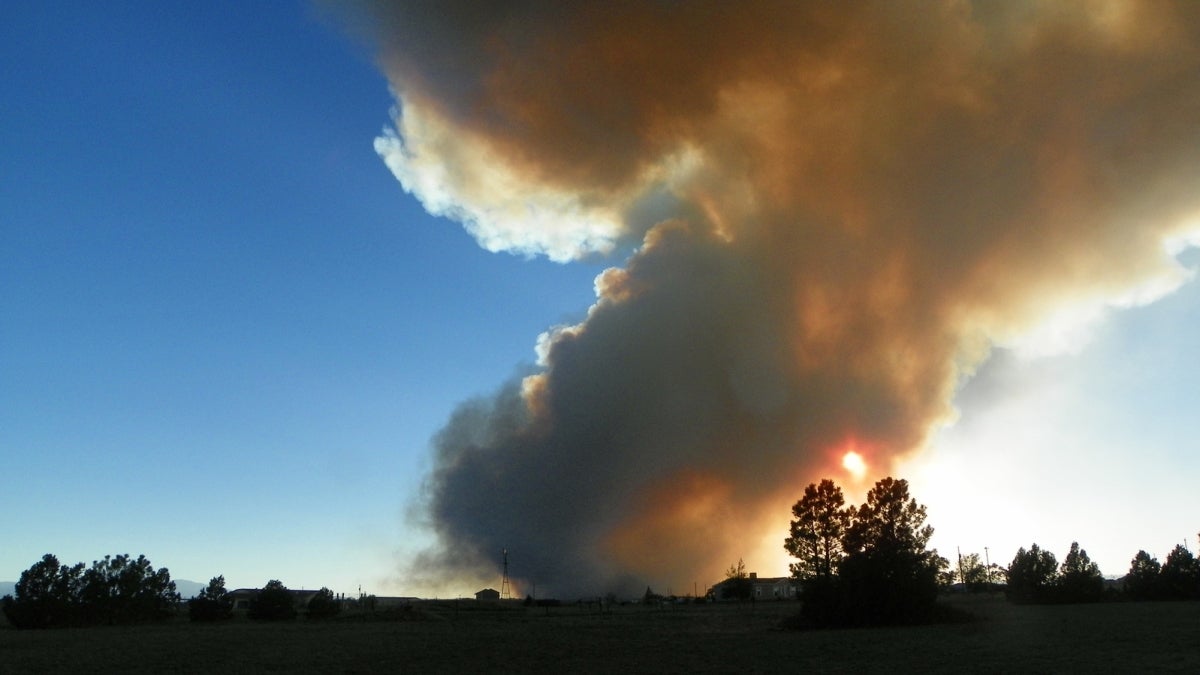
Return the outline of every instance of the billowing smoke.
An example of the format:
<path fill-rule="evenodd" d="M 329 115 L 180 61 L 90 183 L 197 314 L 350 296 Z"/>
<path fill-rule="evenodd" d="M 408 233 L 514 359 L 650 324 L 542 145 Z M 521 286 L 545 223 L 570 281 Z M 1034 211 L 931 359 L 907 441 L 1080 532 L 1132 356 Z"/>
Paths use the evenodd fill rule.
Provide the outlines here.
<path fill-rule="evenodd" d="M 549 594 L 624 592 L 652 583 L 712 580 L 728 564 L 767 541 L 779 555 L 787 509 L 807 482 L 829 474 L 852 443 L 880 476 L 896 458 L 920 449 L 939 424 L 953 417 L 953 393 L 996 344 L 1061 350 L 1072 326 L 1113 308 L 1152 301 L 1188 279 L 1171 246 L 1195 236 L 1200 198 L 1200 2 L 723 2 L 438 2 L 366 3 L 353 20 L 374 39 L 398 103 L 395 130 L 378 139 L 376 148 L 404 186 L 432 211 L 460 220 L 486 248 L 546 256 L 562 261 L 623 251 L 628 257 L 596 279 L 597 301 L 582 324 L 552 329 L 538 341 L 539 370 L 484 400 L 464 404 L 438 436 L 420 512 L 438 538 L 421 566 L 448 575 L 494 579 L 501 548 L 520 555 L 514 574 Z"/>

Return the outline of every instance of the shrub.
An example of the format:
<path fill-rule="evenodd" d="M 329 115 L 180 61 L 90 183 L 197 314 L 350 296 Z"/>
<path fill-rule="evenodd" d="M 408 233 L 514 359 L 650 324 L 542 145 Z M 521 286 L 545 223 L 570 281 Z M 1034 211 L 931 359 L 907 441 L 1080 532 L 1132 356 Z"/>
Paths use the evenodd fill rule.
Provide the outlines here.
<path fill-rule="evenodd" d="M 336 615 L 341 611 L 341 607 L 334 595 L 328 588 L 322 587 L 318 593 L 309 601 L 307 608 L 307 616 L 310 618 L 328 618 Z"/>

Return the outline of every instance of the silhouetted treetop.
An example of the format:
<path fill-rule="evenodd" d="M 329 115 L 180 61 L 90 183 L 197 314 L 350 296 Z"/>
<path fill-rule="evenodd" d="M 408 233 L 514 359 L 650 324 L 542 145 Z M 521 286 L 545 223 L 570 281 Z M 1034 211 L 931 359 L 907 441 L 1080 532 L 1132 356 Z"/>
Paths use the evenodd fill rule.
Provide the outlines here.
<path fill-rule="evenodd" d="M 297 614 L 293 597 L 289 589 L 278 580 L 270 580 L 251 601 L 248 613 L 249 618 L 265 620 L 286 620 L 295 618 Z"/>
<path fill-rule="evenodd" d="M 1124 580 L 1125 591 L 1134 599 L 1141 600 L 1148 600 L 1157 599 L 1162 596 L 1160 579 L 1161 565 L 1158 560 L 1143 550 L 1139 550 L 1131 562 L 1129 571 Z"/>
<path fill-rule="evenodd" d="M 82 563 L 71 566 L 61 564 L 55 556 L 48 554 L 22 574 L 15 588 L 16 595 L 4 598 L 4 611 L 13 625 L 25 628 L 39 628 L 104 623 L 126 623 L 161 619 L 172 614 L 179 601 L 179 596 L 166 568 L 155 569 L 144 555 L 132 560 L 129 555 L 106 556 L 85 569 Z"/>
<path fill-rule="evenodd" d="M 1081 548 L 1077 542 L 1073 542 L 1060 568 L 1058 583 L 1060 598 L 1062 602 L 1085 602 L 1099 600 L 1103 594 L 1104 581 L 1099 567 L 1091 561 L 1086 551 Z"/>
<path fill-rule="evenodd" d="M 232 603 L 227 596 L 224 577 L 220 575 L 211 579 L 207 587 L 203 589 L 197 596 L 188 601 L 189 618 L 193 621 L 217 621 L 232 618 Z"/>
<path fill-rule="evenodd" d="M 784 543 L 784 549 L 798 561 L 789 565 L 793 577 L 801 581 L 816 577 L 829 578 L 833 576 L 844 554 L 843 540 L 850 517 L 841 488 L 828 479 L 822 479 L 819 484 L 811 484 L 806 488 L 803 497 L 791 508 L 794 518 L 791 522 L 790 533 Z"/>

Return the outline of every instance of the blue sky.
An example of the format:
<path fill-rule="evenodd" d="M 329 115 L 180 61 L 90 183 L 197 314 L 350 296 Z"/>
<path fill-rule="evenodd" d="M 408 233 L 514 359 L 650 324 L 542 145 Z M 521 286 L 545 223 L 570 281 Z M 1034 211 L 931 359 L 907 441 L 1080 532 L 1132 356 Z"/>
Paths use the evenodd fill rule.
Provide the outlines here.
<path fill-rule="evenodd" d="M 0 269 L 0 440 L 7 486 L 0 498 L 0 578 L 14 578 L 45 552 L 85 563 L 109 553 L 143 553 L 178 577 L 202 580 L 224 573 L 232 586 L 257 585 L 276 577 L 293 586 L 379 589 L 407 536 L 401 516 L 425 464 L 428 440 L 462 398 L 489 392 L 534 358 L 533 339 L 550 325 L 579 318 L 591 300 L 595 269 L 483 252 L 458 226 L 431 218 L 403 192 L 372 148 L 393 104 L 386 83 L 363 50 L 302 2 L 253 7 L 240 3 L 189 5 L 30 3 L 3 9 L 0 43 L 6 67 L 0 75 L 0 202 L 3 206 Z"/>
<path fill-rule="evenodd" d="M 536 336 L 553 325 L 580 321 L 595 298 L 592 281 L 609 261 L 564 264 L 484 251 L 458 224 L 431 217 L 405 193 L 372 147 L 396 103 L 369 52 L 303 2 L 170 4 L 38 2 L 0 9 L 0 205 L 0 454 L 5 486 L 0 492 L 0 579 L 14 579 L 47 551 L 73 563 L 117 553 L 144 554 L 177 577 L 201 581 L 222 573 L 233 588 L 279 579 L 289 586 L 407 595 L 400 565 L 425 537 L 405 521 L 429 462 L 429 442 L 460 401 L 492 391 L 533 363 Z M 961 419 L 908 467 L 915 497 L 927 504 L 942 552 L 992 550 L 992 561 L 1007 562 L 1017 546 L 1036 542 L 1060 555 L 1078 538 L 1108 574 L 1121 574 L 1139 547 L 1160 556 L 1200 530 L 1195 337 L 1200 331 L 1200 290 L 1191 283 L 1155 304 L 1109 314 L 1074 353 L 1038 358 L 1005 356 L 986 366 L 958 397 Z M 778 561 L 766 553 L 751 562 L 766 567 Z"/>

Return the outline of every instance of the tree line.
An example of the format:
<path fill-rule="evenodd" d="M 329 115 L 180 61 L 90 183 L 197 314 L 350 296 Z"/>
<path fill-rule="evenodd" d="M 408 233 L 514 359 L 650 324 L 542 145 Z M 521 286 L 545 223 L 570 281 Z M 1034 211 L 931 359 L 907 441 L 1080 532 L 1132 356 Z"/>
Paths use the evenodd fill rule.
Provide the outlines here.
<path fill-rule="evenodd" d="M 165 620 L 175 616 L 181 606 L 181 598 L 167 568 L 155 568 L 143 554 L 134 559 L 126 554 L 107 556 L 87 567 L 82 563 L 67 566 L 50 553 L 21 573 L 13 594 L 4 596 L 0 603 L 10 624 L 18 628 L 46 628 L 141 623 Z M 277 580 L 271 580 L 250 599 L 247 615 L 251 618 L 265 620 L 294 619 L 298 614 L 293 593 Z M 216 576 L 198 595 L 187 602 L 188 616 L 192 621 L 219 621 L 233 617 L 233 604 L 222 576 Z M 340 612 L 340 605 L 329 588 L 323 588 L 306 603 L 306 615 L 310 618 L 328 617 Z"/>
<path fill-rule="evenodd" d="M 1009 600 L 1018 603 L 1061 603 L 1092 602 L 1121 596 L 1116 590 L 1106 590 L 1104 578 L 1099 569 L 1077 542 L 1073 542 L 1061 566 L 1052 553 L 1034 544 L 1027 550 L 1021 547 L 1006 572 L 1007 585 L 1005 592 Z M 1122 583 L 1124 598 L 1135 600 L 1200 600 L 1200 562 L 1182 545 L 1176 545 L 1162 564 L 1145 550 L 1138 550 Z"/>
<path fill-rule="evenodd" d="M 947 560 L 927 546 L 934 529 L 926 523 L 926 509 L 909 495 L 907 481 L 888 477 L 876 483 L 861 506 L 847 506 L 842 490 L 830 478 L 809 485 L 792 508 L 793 519 L 783 547 L 796 561 L 789 566 L 793 577 L 799 584 L 803 603 L 798 623 L 803 626 L 861 625 L 909 623 L 948 619 L 947 610 L 935 608 L 939 587 L 952 583 L 956 577 Z M 1083 548 L 1075 541 L 1060 565 L 1053 554 L 1035 545 L 1019 549 L 1008 569 L 982 562 L 977 554 L 960 555 L 957 576 L 970 590 L 999 589 L 993 582 L 997 572 L 1003 575 L 1006 598 L 1015 603 L 1074 603 L 1121 597 L 1116 590 L 1106 590 L 1105 578 Z M 1137 553 L 1123 582 L 1125 598 L 1139 600 L 1200 599 L 1200 562 L 1183 545 L 1177 545 L 1162 564 L 1143 550 Z"/>

